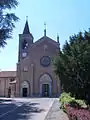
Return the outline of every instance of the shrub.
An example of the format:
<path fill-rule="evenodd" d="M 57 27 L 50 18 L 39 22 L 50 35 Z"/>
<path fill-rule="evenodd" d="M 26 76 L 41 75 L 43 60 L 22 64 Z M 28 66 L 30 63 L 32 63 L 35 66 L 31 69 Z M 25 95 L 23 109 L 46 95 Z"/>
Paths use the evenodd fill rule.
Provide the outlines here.
<path fill-rule="evenodd" d="M 72 97 L 71 97 L 70 93 L 64 93 L 66 92 L 62 93 L 59 100 L 61 105 L 60 108 L 63 109 L 64 112 L 66 112 L 66 104 L 68 104 L 72 107 L 79 108 L 83 107 L 87 107 L 84 101 L 82 100 L 78 100 Z"/>
<path fill-rule="evenodd" d="M 76 101 L 81 107 L 86 108 L 87 106 L 84 100 L 80 100 L 76 99 Z"/>
<path fill-rule="evenodd" d="M 73 100 L 69 102 L 69 105 L 72 107 L 76 108 L 80 108 L 82 106 L 74 100 Z"/>
<path fill-rule="evenodd" d="M 68 103 L 72 101 L 72 96 L 71 98 L 70 93 L 64 93 L 66 92 L 62 93 L 59 99 L 59 100 L 61 104 L 60 108 L 63 109 L 64 112 L 66 112 L 65 107 L 66 104 L 70 104 Z"/>

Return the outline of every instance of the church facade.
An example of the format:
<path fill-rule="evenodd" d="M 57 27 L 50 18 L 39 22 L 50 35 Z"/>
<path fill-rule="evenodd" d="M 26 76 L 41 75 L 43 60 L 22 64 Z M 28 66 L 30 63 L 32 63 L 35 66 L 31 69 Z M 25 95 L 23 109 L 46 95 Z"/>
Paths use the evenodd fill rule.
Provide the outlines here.
<path fill-rule="evenodd" d="M 17 96 L 19 92 L 19 96 L 24 97 L 36 96 L 43 97 L 55 97 L 60 95 L 60 82 L 56 75 L 55 75 L 52 61 L 56 55 L 58 55 L 60 49 L 59 44 L 59 36 L 57 36 L 57 42 L 46 36 L 46 28 L 44 31 L 44 36 L 35 42 L 33 40 L 33 36 L 30 32 L 29 28 L 28 21 L 26 21 L 25 27 L 23 32 L 24 33 L 19 35 L 19 53 L 18 57 L 17 72 L 17 83 L 18 81 L 17 88 Z"/>
<path fill-rule="evenodd" d="M 56 41 L 50 38 L 46 35 L 46 29 L 44 29 L 44 35 L 40 39 L 35 42 L 34 41 L 33 35 L 31 33 L 29 29 L 28 21 L 27 20 L 22 34 L 19 34 L 19 44 L 18 57 L 17 70 L 13 72 L 11 71 L 0 72 L 1 77 L 0 78 L 2 81 L 1 81 L 3 86 L 2 87 L 2 95 L 1 92 L 0 90 L 0 96 L 3 95 L 7 97 L 8 96 L 8 92 L 11 96 L 18 97 L 57 97 L 59 96 L 61 91 L 60 86 L 60 81 L 54 72 L 54 69 L 52 61 L 54 58 L 54 57 L 58 55 L 60 48 L 59 40 L 59 36 L 57 36 L 57 40 Z M 6 82 L 2 82 L 5 81 L 7 81 L 8 79 L 8 83 L 6 87 L 6 83 Z M 7 92 L 7 93 L 5 92 L 6 90 Z"/>

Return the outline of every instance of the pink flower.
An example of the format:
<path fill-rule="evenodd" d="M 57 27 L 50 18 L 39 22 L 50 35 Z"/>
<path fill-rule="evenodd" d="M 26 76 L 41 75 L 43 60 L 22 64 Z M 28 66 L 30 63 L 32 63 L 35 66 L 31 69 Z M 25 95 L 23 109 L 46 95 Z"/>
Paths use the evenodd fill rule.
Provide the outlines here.
<path fill-rule="evenodd" d="M 81 108 L 79 109 L 71 107 L 67 105 L 66 106 L 66 111 L 69 117 L 70 115 L 71 119 L 72 120 L 74 120 L 76 116 L 77 120 L 90 120 L 90 111 L 87 109 Z"/>

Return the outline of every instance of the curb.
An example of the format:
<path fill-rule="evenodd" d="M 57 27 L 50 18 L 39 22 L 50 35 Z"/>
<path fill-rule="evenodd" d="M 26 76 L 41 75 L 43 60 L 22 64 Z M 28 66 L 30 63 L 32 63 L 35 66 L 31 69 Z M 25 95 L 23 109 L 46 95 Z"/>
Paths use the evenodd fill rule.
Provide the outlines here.
<path fill-rule="evenodd" d="M 47 113 L 44 119 L 45 120 L 47 120 L 47 118 L 54 104 L 56 100 L 57 99 L 55 99 L 50 107 L 50 108 Z"/>

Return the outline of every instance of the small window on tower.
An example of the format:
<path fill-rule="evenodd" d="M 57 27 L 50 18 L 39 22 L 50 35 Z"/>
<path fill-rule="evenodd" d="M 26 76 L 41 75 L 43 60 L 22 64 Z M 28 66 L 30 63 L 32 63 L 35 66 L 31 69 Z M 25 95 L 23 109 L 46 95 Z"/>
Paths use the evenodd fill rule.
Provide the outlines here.
<path fill-rule="evenodd" d="M 22 44 L 22 49 L 27 49 L 28 47 L 28 43 L 25 39 Z"/>
<path fill-rule="evenodd" d="M 23 69 L 24 72 L 27 72 L 28 70 L 29 69 L 25 66 Z"/>

